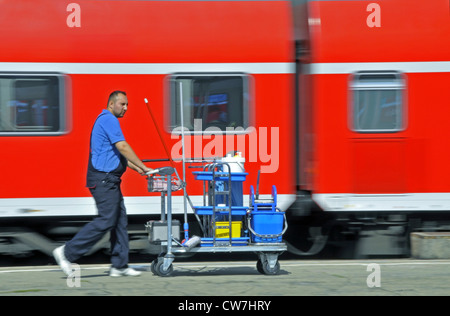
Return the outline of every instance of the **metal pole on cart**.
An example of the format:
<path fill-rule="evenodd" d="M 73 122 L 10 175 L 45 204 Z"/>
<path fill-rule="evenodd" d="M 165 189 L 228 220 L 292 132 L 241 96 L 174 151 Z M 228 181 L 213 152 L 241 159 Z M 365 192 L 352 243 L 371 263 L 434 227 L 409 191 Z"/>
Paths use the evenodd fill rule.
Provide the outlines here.
<path fill-rule="evenodd" d="M 164 255 L 163 267 L 163 271 L 168 271 L 169 268 L 173 261 L 175 257 L 172 253 L 172 197 L 172 175 L 168 173 L 167 178 L 167 201 L 168 199 L 167 206 L 167 252 L 165 256 Z"/>
<path fill-rule="evenodd" d="M 183 178 L 183 182 L 184 184 L 186 180 L 185 173 L 185 151 L 184 128 L 184 113 L 183 90 L 183 86 L 181 81 L 179 82 L 179 86 L 180 92 L 179 90 L 180 98 L 180 107 L 181 125 L 182 147 L 182 160 Z M 186 242 L 189 238 L 188 232 L 189 230 L 189 226 L 187 218 L 187 201 L 186 194 L 187 196 L 186 187 L 185 185 L 183 188 L 184 200 L 183 198 L 184 206 L 184 237 Z"/>

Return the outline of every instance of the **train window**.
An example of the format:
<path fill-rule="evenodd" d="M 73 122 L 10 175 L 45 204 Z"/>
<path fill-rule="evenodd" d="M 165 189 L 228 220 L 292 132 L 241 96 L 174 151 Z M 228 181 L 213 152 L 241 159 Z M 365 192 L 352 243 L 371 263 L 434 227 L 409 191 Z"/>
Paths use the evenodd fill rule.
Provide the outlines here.
<path fill-rule="evenodd" d="M 170 119 L 170 129 L 172 130 L 177 127 L 181 126 L 181 102 L 183 105 L 183 126 L 190 131 L 204 133 L 209 131 L 214 132 L 230 132 L 241 131 L 249 127 L 248 110 L 248 80 L 247 76 L 239 74 L 177 74 L 170 77 L 170 102 L 171 106 Z"/>
<path fill-rule="evenodd" d="M 351 101 L 352 114 L 351 125 L 353 130 L 359 132 L 395 132 L 403 130 L 405 127 L 404 111 L 405 103 L 404 93 L 405 85 L 403 76 L 399 73 L 395 72 L 374 72 L 368 73 L 362 72 L 354 75 L 351 81 L 352 103 Z"/>
<path fill-rule="evenodd" d="M 36 135 L 61 134 L 64 130 L 65 126 L 64 121 L 63 101 L 62 93 L 63 87 L 61 75 L 35 74 L 0 74 L 0 135 Z"/>

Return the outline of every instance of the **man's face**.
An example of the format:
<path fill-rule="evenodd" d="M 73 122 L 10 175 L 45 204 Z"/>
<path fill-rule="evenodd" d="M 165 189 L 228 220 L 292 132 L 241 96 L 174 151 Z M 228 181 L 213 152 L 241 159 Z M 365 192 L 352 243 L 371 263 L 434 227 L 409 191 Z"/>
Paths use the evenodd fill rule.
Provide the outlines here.
<path fill-rule="evenodd" d="M 126 111 L 127 111 L 128 101 L 127 96 L 122 94 L 119 94 L 114 102 L 111 101 L 109 105 L 109 110 L 118 118 L 120 118 L 124 116 Z"/>

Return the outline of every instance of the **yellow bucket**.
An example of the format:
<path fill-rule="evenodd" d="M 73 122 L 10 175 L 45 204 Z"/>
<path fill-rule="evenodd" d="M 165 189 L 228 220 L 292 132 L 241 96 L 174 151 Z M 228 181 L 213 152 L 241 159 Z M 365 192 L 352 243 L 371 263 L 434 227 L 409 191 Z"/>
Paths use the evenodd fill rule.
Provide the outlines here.
<path fill-rule="evenodd" d="M 215 229 L 216 238 L 229 238 L 229 222 L 223 221 L 219 222 L 216 222 L 216 231 Z M 233 221 L 232 224 L 232 238 L 237 238 L 241 237 L 242 222 L 240 221 Z"/>

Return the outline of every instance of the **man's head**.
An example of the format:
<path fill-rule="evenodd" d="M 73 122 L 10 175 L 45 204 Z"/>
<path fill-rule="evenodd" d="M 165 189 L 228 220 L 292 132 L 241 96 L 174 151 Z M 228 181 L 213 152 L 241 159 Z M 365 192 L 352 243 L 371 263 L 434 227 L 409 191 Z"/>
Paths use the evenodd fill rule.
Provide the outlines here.
<path fill-rule="evenodd" d="M 128 106 L 128 100 L 125 92 L 117 90 L 111 93 L 108 100 L 107 106 L 107 110 L 108 110 L 114 115 L 118 118 L 120 118 L 124 116 Z"/>

